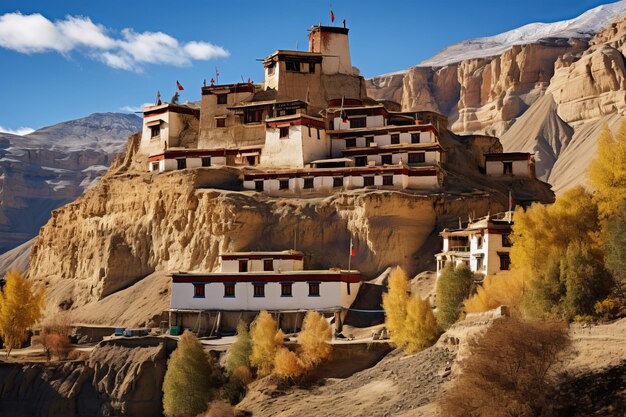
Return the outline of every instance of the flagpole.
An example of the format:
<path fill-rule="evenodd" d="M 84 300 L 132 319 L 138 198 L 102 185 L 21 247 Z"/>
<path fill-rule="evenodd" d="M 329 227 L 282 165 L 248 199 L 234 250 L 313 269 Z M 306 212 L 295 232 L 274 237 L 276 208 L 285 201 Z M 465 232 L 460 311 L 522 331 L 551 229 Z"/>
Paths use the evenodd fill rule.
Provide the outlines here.
<path fill-rule="evenodd" d="M 349 256 L 348 271 L 352 270 L 351 269 L 351 266 L 352 250 L 353 247 L 352 238 L 350 239 Z"/>

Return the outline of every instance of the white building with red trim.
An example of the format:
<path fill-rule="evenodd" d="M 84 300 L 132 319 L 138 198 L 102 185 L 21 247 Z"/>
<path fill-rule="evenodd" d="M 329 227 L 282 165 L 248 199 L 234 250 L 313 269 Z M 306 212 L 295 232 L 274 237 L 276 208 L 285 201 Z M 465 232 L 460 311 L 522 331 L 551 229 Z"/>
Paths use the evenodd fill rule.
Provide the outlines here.
<path fill-rule="evenodd" d="M 534 159 L 531 153 L 523 152 L 507 152 L 505 153 L 488 153 L 484 155 L 485 159 L 485 171 L 488 176 L 496 177 L 509 178 L 513 176 L 517 176 L 535 178 L 534 165 Z"/>
<path fill-rule="evenodd" d="M 468 223 L 467 227 L 454 230 L 444 229 L 440 234 L 443 239 L 443 250 L 436 255 L 437 263 L 437 278 L 447 263 L 451 263 L 455 267 L 461 264 L 466 264 L 473 272 L 485 275 L 491 275 L 510 268 L 510 253 L 511 243 L 509 237 L 511 233 L 513 224 L 512 220 L 513 212 L 510 211 L 494 215 L 490 215 Z"/>
<path fill-rule="evenodd" d="M 303 253 L 291 250 L 279 252 L 240 252 L 221 255 L 221 268 L 219 272 L 209 273 L 172 273 L 171 311 L 258 311 L 262 310 L 287 312 L 294 311 L 315 310 L 333 312 L 348 308 L 354 300 L 360 286 L 360 272 L 353 270 L 349 271 L 340 269 L 318 270 L 304 270 Z"/>

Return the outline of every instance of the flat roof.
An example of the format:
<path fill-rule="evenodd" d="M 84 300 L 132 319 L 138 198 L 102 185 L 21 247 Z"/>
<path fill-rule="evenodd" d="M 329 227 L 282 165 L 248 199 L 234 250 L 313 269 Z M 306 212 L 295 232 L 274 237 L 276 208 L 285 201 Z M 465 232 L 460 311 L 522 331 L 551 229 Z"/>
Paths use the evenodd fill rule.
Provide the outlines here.
<path fill-rule="evenodd" d="M 239 272 L 225 273 L 221 272 L 211 273 L 172 273 L 171 275 L 173 282 L 178 283 L 184 282 L 191 283 L 210 283 L 265 282 L 345 282 L 356 283 L 361 281 L 361 273 L 357 270 L 329 269 L 327 270 L 315 270 L 287 271 L 277 272 L 273 271 L 245 272 Z"/>
<path fill-rule="evenodd" d="M 266 122 L 270 122 L 283 121 L 297 119 L 302 118 L 306 118 L 317 121 L 324 122 L 324 119 L 308 115 L 307 114 L 297 113 L 297 114 L 281 116 L 270 118 L 265 119 Z"/>
<path fill-rule="evenodd" d="M 310 164 L 323 163 L 342 162 L 353 162 L 353 160 L 349 158 L 332 158 L 330 159 L 324 159 L 311 161 Z"/>
<path fill-rule="evenodd" d="M 444 151 L 439 143 L 435 142 L 436 143 L 410 144 L 397 144 L 377 146 L 348 148 L 341 151 L 344 155 L 352 154 L 374 154 L 395 151 L 404 151 L 421 150 L 425 151 L 432 150 Z"/>
<path fill-rule="evenodd" d="M 327 134 L 340 136 L 332 139 L 345 139 L 345 136 L 351 137 L 355 137 L 356 134 L 374 133 L 381 132 L 414 132 L 431 130 L 429 131 L 437 132 L 436 128 L 431 124 L 399 125 L 391 125 L 379 127 L 361 128 L 334 130 L 327 130 Z"/>
<path fill-rule="evenodd" d="M 224 258 L 234 257 L 241 258 L 256 256 L 275 257 L 288 256 L 292 256 L 303 257 L 304 253 L 300 251 L 292 250 L 286 250 L 282 251 L 260 251 L 238 252 L 229 252 L 218 255 L 221 257 Z"/>

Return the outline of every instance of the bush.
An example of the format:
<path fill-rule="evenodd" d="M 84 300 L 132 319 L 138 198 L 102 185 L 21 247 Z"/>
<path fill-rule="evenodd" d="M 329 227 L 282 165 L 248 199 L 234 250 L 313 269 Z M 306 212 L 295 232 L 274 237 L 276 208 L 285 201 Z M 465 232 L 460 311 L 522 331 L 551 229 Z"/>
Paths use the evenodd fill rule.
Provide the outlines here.
<path fill-rule="evenodd" d="M 390 339 L 397 347 L 402 348 L 409 353 L 421 350 L 433 344 L 439 335 L 439 330 L 430 304 L 427 299 L 421 299 L 417 294 L 410 297 L 408 279 L 405 274 L 399 267 L 392 271 L 389 280 L 389 292 L 383 296 L 383 306 L 385 310 L 385 323 L 390 333 Z"/>
<path fill-rule="evenodd" d="M 475 338 L 469 342 L 469 357 L 461 363 L 461 373 L 439 403 L 445 416 L 455 417 L 510 416 L 528 417 L 552 415 L 553 397 L 556 391 L 557 371 L 570 345 L 566 326 L 562 323 L 538 322 L 528 322 L 511 318 L 496 320 L 480 338 Z"/>
<path fill-rule="evenodd" d="M 228 350 L 226 364 L 226 368 L 231 375 L 236 369 L 242 367 L 250 368 L 250 358 L 252 350 L 252 342 L 245 322 L 239 321 L 237 328 L 237 337 L 235 341 Z"/>
<path fill-rule="evenodd" d="M 221 371 L 213 359 L 208 357 L 205 353 L 202 346 L 197 338 L 193 333 L 186 331 L 179 339 L 177 348 L 170 357 L 163 383 L 163 402 L 164 414 L 168 417 L 182 417 L 195 416 L 207 409 L 207 405 L 215 396 L 218 388 L 222 383 Z"/>
<path fill-rule="evenodd" d="M 285 347 L 281 347 L 277 352 L 275 357 L 274 374 L 282 378 L 295 379 L 300 377 L 305 373 L 305 369 L 300 359 L 296 354 Z"/>
<path fill-rule="evenodd" d="M 53 355 L 62 360 L 67 358 L 72 348 L 70 344 L 71 330 L 71 320 L 69 314 L 65 312 L 59 312 L 46 320 L 43 324 L 39 335 L 33 338 L 33 344 L 41 345 L 49 361 Z"/>
<path fill-rule="evenodd" d="M 252 350 L 250 358 L 251 365 L 256 367 L 258 376 L 265 376 L 271 374 L 274 364 L 274 359 L 277 351 L 283 344 L 284 334 L 278 329 L 275 321 L 267 311 L 261 311 L 253 323 L 251 330 Z"/>
<path fill-rule="evenodd" d="M 596 314 L 605 320 L 612 320 L 624 316 L 626 313 L 626 304 L 623 299 L 618 298 L 618 296 L 614 295 L 610 295 L 602 301 L 598 301 L 594 306 L 594 310 Z"/>
<path fill-rule="evenodd" d="M 462 310 L 463 302 L 469 295 L 473 280 L 473 273 L 467 265 L 462 264 L 454 268 L 448 263 L 444 268 L 440 276 L 437 281 L 436 292 L 436 296 L 437 312 L 436 317 L 440 327 L 445 330 L 458 320 Z"/>
<path fill-rule="evenodd" d="M 495 275 L 491 275 L 484 278 L 482 285 L 477 288 L 476 293 L 464 302 L 464 308 L 467 313 L 476 313 L 488 311 L 496 308 L 502 305 L 506 305 L 513 311 L 520 311 L 522 298 L 524 293 L 527 281 L 523 271 L 519 270 L 513 270 L 511 271 L 501 271 Z"/>
<path fill-rule="evenodd" d="M 217 400 L 210 403 L 208 410 L 204 413 L 197 417 L 233 417 L 236 415 L 236 411 L 234 407 L 230 404 L 226 402 Z"/>

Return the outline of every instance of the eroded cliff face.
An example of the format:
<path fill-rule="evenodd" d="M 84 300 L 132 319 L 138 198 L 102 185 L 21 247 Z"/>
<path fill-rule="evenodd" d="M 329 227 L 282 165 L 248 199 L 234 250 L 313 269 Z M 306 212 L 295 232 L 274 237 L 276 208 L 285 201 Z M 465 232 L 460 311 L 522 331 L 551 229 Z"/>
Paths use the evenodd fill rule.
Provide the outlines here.
<path fill-rule="evenodd" d="M 540 179 L 550 182 L 558 193 L 578 184 L 586 184 L 584 173 L 589 163 L 596 156 L 598 131 L 605 125 L 615 129 L 626 109 L 626 71 L 625 64 L 626 21 L 617 21 L 588 40 L 574 39 L 544 39 L 532 44 L 514 46 L 494 57 L 467 59 L 442 67 L 414 67 L 404 72 L 368 79 L 368 92 L 376 98 L 400 101 L 404 110 L 432 110 L 448 115 L 452 132 L 464 134 L 485 134 L 501 137 L 505 151 L 526 151 L 534 153 L 537 160 L 537 174 Z"/>
<path fill-rule="evenodd" d="M 37 416 L 62 417 L 89 417 L 99 415 L 114 415 L 132 417 L 160 417 L 162 413 L 162 382 L 165 374 L 168 354 L 176 347 L 165 339 L 144 339 L 140 342 L 128 340 L 104 342 L 94 348 L 89 359 L 85 361 L 71 361 L 51 363 L 0 363 L 0 415 L 7 417 Z"/>

